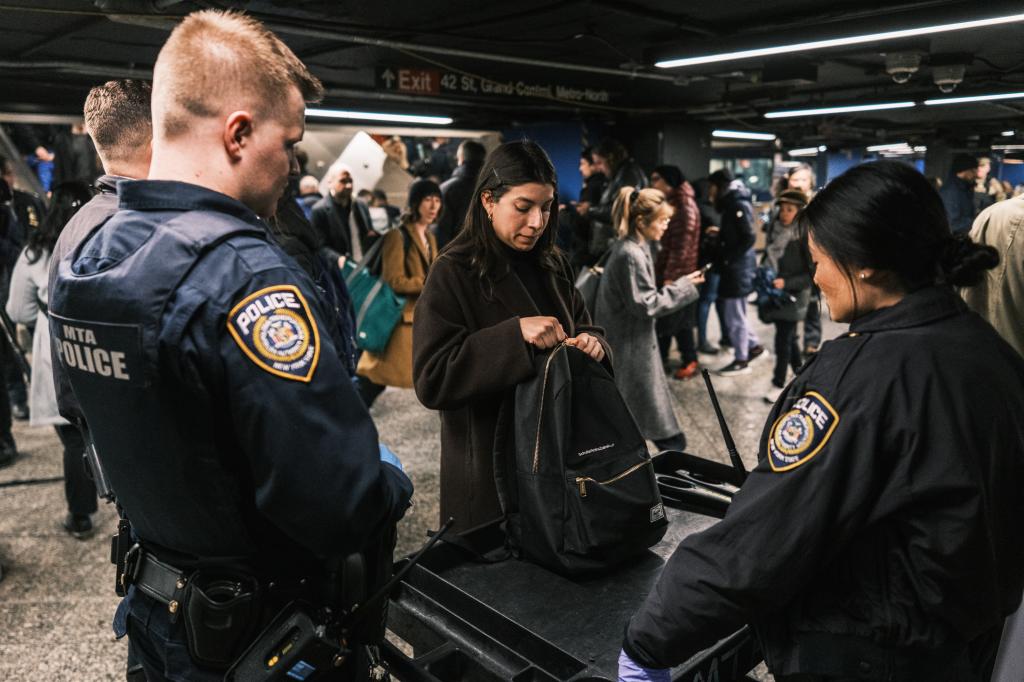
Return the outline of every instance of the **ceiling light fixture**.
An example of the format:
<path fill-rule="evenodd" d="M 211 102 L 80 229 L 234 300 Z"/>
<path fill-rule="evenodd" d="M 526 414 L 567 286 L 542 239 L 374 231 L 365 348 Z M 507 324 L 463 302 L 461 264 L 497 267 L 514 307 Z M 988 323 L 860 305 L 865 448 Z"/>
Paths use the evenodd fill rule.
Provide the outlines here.
<path fill-rule="evenodd" d="M 1000 93 L 984 95 L 969 96 L 946 98 L 942 98 L 925 100 L 924 104 L 930 106 L 939 105 L 969 103 L 976 102 L 998 100 L 1015 99 L 1024 98 L 1024 92 L 1014 92 L 1010 93 Z"/>
<path fill-rule="evenodd" d="M 1015 135 L 1015 131 L 1013 130 L 1005 130 L 1000 133 L 1001 136 L 1006 137 L 1011 137 Z"/>
<path fill-rule="evenodd" d="M 945 32 L 956 31 L 1024 21 L 1024 13 L 997 17 L 876 33 L 761 48 L 665 60 L 656 62 L 655 66 L 662 68 L 670 68 L 744 59 L 859 44 L 899 39 Z"/>
<path fill-rule="evenodd" d="M 1024 145 L 1014 144 L 1001 144 L 997 145 L 991 145 L 991 150 L 996 151 L 1019 151 L 1024 150 Z"/>
<path fill-rule="evenodd" d="M 911 108 L 915 106 L 915 102 L 911 101 L 895 102 L 860 105 L 839 106 L 808 109 L 773 111 L 765 113 L 764 117 L 769 119 L 845 113 L 880 110 Z"/>
<path fill-rule="evenodd" d="M 789 150 L 787 153 L 790 156 L 815 156 L 819 153 L 820 147 L 810 147 L 808 148 L 801 148 Z"/>
<path fill-rule="evenodd" d="M 455 120 L 449 117 L 402 114 L 366 112 L 329 109 L 307 108 L 305 113 L 307 117 L 315 117 L 337 119 L 365 121 L 374 121 L 411 124 L 438 125 L 451 125 Z"/>
<path fill-rule="evenodd" d="M 776 139 L 776 135 L 769 133 L 764 133 L 740 131 L 722 130 L 713 130 L 712 136 L 718 138 L 767 141 L 772 141 Z"/>
<path fill-rule="evenodd" d="M 867 146 L 865 151 L 872 152 L 877 152 L 899 150 L 909 150 L 910 146 L 905 142 L 900 142 L 896 143 L 892 143 Z"/>

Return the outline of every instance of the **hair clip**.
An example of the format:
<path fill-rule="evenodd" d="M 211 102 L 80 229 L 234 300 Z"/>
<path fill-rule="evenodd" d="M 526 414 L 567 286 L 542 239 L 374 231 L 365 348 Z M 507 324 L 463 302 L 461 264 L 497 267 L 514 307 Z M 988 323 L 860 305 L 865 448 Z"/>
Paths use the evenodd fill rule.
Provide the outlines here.
<path fill-rule="evenodd" d="M 630 204 L 635 204 L 639 197 L 639 190 L 634 188 L 630 196 L 629 200 Z"/>
<path fill-rule="evenodd" d="M 498 172 L 497 168 L 492 168 L 492 171 L 499 184 L 503 184 L 500 176 Z"/>

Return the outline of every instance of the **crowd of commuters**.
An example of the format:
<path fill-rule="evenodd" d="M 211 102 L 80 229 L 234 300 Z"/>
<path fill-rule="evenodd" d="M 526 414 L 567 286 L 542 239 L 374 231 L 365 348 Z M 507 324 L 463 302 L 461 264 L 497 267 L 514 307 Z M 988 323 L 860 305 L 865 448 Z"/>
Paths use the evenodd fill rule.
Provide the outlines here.
<path fill-rule="evenodd" d="M 624 353 L 634 365 L 616 375 L 648 438 L 662 449 L 682 449 L 685 439 L 674 416 L 666 375 L 680 381 L 695 376 L 703 363 L 729 350 L 733 358 L 719 361 L 716 371 L 724 376 L 750 373 L 750 363 L 767 352 L 752 325 L 749 301 L 758 275 L 770 273 L 769 285 L 781 291 L 777 305 L 757 311 L 761 320 L 775 326 L 774 369 L 765 401 L 774 402 L 789 378 L 821 344 L 821 305 L 805 243 L 795 218 L 815 195 L 816 178 L 807 164 L 790 166 L 779 178 L 774 209 L 765 227 L 759 227 L 749 189 L 725 167 L 691 183 L 676 165 L 660 165 L 645 173 L 623 144 L 609 137 L 581 151 L 579 165 L 582 187 L 576 199 L 561 203 L 552 237 L 565 256 L 570 274 L 596 264 L 605 272 L 594 314 L 606 331 L 610 349 L 645 348 L 648 335 L 655 340 L 656 355 Z M 382 241 L 376 272 L 406 304 L 386 349 L 377 353 L 358 350 L 353 310 L 339 316 L 355 386 L 368 407 L 387 386 L 414 387 L 412 332 L 415 308 L 432 265 L 473 215 L 472 206 L 487 153 L 480 141 L 437 138 L 421 144 L 390 137 L 384 144 L 401 168 L 421 176 L 408 187 L 404 211 L 393 205 L 383 190 L 367 187 L 355 194 L 353 171 L 342 163 L 333 164 L 319 181 L 314 175 L 296 176 L 271 225 L 286 250 L 304 264 L 339 309 L 352 308 L 337 265 L 360 262 L 378 240 Z M 960 155 L 954 157 L 951 178 L 940 191 L 955 231 L 961 229 L 999 193 L 983 192 L 989 160 Z M 18 190 L 12 205 L 17 220 L 11 220 L 8 274 L 13 271 L 25 237 L 41 229 L 46 207 L 38 196 Z M 12 360 L 5 363 L 14 416 L 30 414 L 16 398 L 18 372 Z M 718 347 L 709 340 L 708 327 L 712 309 L 720 327 Z M 8 429 L 0 445 L 11 460 L 16 450 Z M 34 329 L 33 315 L 20 310 L 15 321 Z M 764 231 L 764 247 L 759 260 L 754 249 L 758 231 Z M 519 255 L 506 249 L 504 257 L 514 264 Z M 637 312 L 636 329 L 628 322 L 630 310 Z M 679 359 L 669 358 L 674 343 Z M 110 180 L 103 190 L 116 192 Z M 4 160 L 6 174 L 13 165 Z"/>
<path fill-rule="evenodd" d="M 117 80 L 95 88 L 86 104 L 86 130 L 105 174 L 50 182 L 48 208 L 39 197 L 15 197 L 6 159 L 0 244 L 8 316 L 33 331 L 29 411 L 32 425 L 53 425 L 63 443 L 68 533 L 87 538 L 97 500 L 81 460 L 94 414 L 100 443 L 125 465 L 132 455 L 119 439 L 122 431 L 144 439 L 143 426 L 104 413 L 93 383 L 70 390 L 67 367 L 51 354 L 50 296 L 59 290 L 60 313 L 97 314 L 79 269 L 101 282 L 116 267 L 156 294 L 147 272 L 164 267 L 191 282 L 168 305 L 182 307 L 172 352 L 157 369 L 171 372 L 151 393 L 167 400 L 200 389 L 202 402 L 180 408 L 197 422 L 222 389 L 266 420 L 300 417 L 321 446 L 347 442 L 360 457 L 340 467 L 361 493 L 360 502 L 333 507 L 346 491 L 324 485 L 311 502 L 353 537 L 399 519 L 412 492 L 399 460 L 378 439 L 368 411 L 387 386 L 411 389 L 441 420 L 440 511 L 464 531 L 501 516 L 494 466 L 494 444 L 509 440 L 514 389 L 535 373 L 534 354 L 564 343 L 576 347 L 610 370 L 644 437 L 659 450 L 686 450 L 671 381 L 692 379 L 704 357 L 733 353 L 716 368 L 721 376 L 745 375 L 766 351 L 752 323 L 751 295 L 769 300 L 755 314 L 774 326 L 771 438 L 762 445 L 759 468 L 717 530 L 680 546 L 653 595 L 630 623 L 620 664 L 629 679 L 657 680 L 709 636 L 724 636 L 756 614 L 771 618 L 795 603 L 825 610 L 801 625 L 837 624 L 843 637 L 857 627 L 831 611 L 822 586 L 805 584 L 817 562 L 827 562 L 866 614 L 877 610 L 868 589 L 890 587 L 872 570 L 867 582 L 836 567 L 817 536 L 838 533 L 853 562 L 858 546 L 896 563 L 920 558 L 874 538 L 872 514 L 888 524 L 914 501 L 880 458 L 848 456 L 889 447 L 912 460 L 930 446 L 987 468 L 951 512 L 971 517 L 976 489 L 992 490 L 1000 499 L 1022 474 L 1019 461 L 993 465 L 989 450 L 1021 434 L 1019 409 L 990 446 L 981 447 L 963 404 L 1020 405 L 1011 380 L 1024 378 L 1024 361 L 984 321 L 970 316 L 952 286 L 975 287 L 962 295 L 1019 348 L 1019 326 L 1004 310 L 1022 297 L 1021 276 L 986 280 L 1021 219 L 996 203 L 1008 193 L 977 158 L 959 155 L 939 195 L 910 167 L 885 162 L 854 169 L 821 191 L 809 166 L 791 166 L 780 179 L 760 258 L 755 247 L 761 228 L 745 181 L 724 167 L 691 182 L 677 166 L 662 164 L 645 173 L 623 144 L 610 138 L 580 152 L 583 187 L 574 201 L 561 197 L 554 165 L 539 144 L 509 141 L 489 151 L 476 140 L 384 141 L 388 158 L 413 175 L 399 210 L 379 188 L 356 189 L 353 168 L 335 162 L 320 179 L 304 173 L 291 150 L 301 129 L 300 104 L 320 96 L 319 83 L 289 51 L 278 146 L 268 161 L 208 131 L 202 143 L 174 133 L 174 116 L 201 116 L 168 95 L 186 91 L 165 85 L 149 122 L 149 85 Z M 257 444 L 249 416 L 230 400 L 217 415 L 235 426 L 230 452 L 255 453 L 254 479 L 237 511 L 238 536 L 221 540 L 246 550 L 251 528 L 267 530 L 281 547 L 302 547 L 310 564 L 340 542 L 293 520 L 308 516 L 298 478 L 278 477 L 287 429 Z M 378 255 L 373 274 L 405 302 L 383 351 L 359 350 L 358 321 L 344 274 Z M 265 56 L 288 50 L 254 22 L 210 12 L 177 28 L 157 65 L 158 82 L 182 78 L 167 65 L 199 49 L 196 36 L 241 35 Z M 948 362 L 974 345 L 986 349 L 994 365 L 963 367 L 947 377 L 958 402 L 931 395 L 930 409 L 965 427 L 952 441 L 937 423 L 914 422 L 913 397 L 892 388 L 901 382 L 920 390 L 930 362 Z M 963 644 L 959 624 L 925 629 L 930 613 L 915 600 L 891 646 Z M 185 547 L 173 557 L 205 555 L 195 538 L 156 520 L 163 511 L 133 517 L 156 548 Z M 958 561 L 969 544 L 1021 539 L 997 520 L 986 537 L 986 519 L 953 529 L 946 556 Z M 299 296 L 287 322 L 255 309 L 268 338 L 252 339 L 247 304 L 270 295 Z M 156 229 L 174 219 L 186 226 L 198 213 L 215 214 L 229 238 L 211 240 Z M 744 534 L 743 551 L 776 540 L 764 527 L 769 517 L 795 531 L 761 553 L 764 565 L 746 566 L 728 533 Z M 1006 608 L 960 602 L 958 608 L 983 639 Z M 821 349 L 821 301 L 819 284 L 836 321 L 853 323 L 853 333 Z M 0 390 L 0 465 L 15 459 L 8 394 Z M 790 646 L 769 631 L 763 640 L 774 665 L 801 673 Z M 581 269 L 601 268 L 595 306 L 589 310 L 574 282 Z M 200 163 L 220 167 L 231 186 L 198 186 L 188 181 Z M 156 637 L 138 595 L 122 604 L 121 617 L 147 621 L 139 639 Z M 949 470 L 927 466 L 922 482 L 926 494 L 949 487 Z M 993 601 L 1020 592 L 1017 578 L 985 581 Z M 236 478 L 216 468 L 193 509 Z M 129 511 L 150 509 L 144 490 L 123 486 Z M 306 344 L 284 364 L 262 362 L 298 338 Z M 839 506 L 808 515 L 821 488 L 834 492 Z M 962 594 L 957 580 L 939 580 L 928 597 Z M 244 299 L 205 271 L 219 261 Z M 781 478 L 826 447 L 825 465 Z M 853 365 L 868 335 L 894 334 Z M 226 335 L 219 305 L 231 303 L 230 344 L 209 343 Z M 721 328 L 719 347 L 712 346 L 707 329 L 713 308 Z M 1002 577 L 994 551 L 976 573 Z M 148 672 L 159 668 L 164 652 L 141 652 Z M 894 412 L 913 423 L 914 434 L 888 424 Z M 969 368 L 986 375 L 986 390 L 971 389 Z M 117 305 L 133 310 L 133 290 L 118 290 Z M 352 521 L 367 509 L 374 522 L 356 533 Z M 111 389 L 112 403 L 131 404 L 131 392 Z M 684 601 L 718 608 L 685 616 Z M 149 247 L 149 234 L 173 254 L 167 260 Z M 873 362 L 892 368 L 878 385 Z M 310 395 L 331 396 L 306 414 Z M 932 523 L 916 506 L 908 522 Z M 199 519 L 186 512 L 173 517 L 185 527 Z M 209 430 L 210 453 L 226 437 Z M 849 365 L 855 386 L 839 384 Z M 68 158 L 85 148 L 74 138 Z M 124 243 L 142 254 L 125 259 Z"/>
<path fill-rule="evenodd" d="M 958 153 L 953 156 L 949 174 L 944 181 L 934 180 L 939 190 L 953 232 L 969 232 L 976 217 L 986 209 L 998 202 L 1024 194 L 1024 185 L 1012 186 L 1010 182 L 991 176 L 992 160 L 987 157 L 978 157 L 965 153 Z"/>

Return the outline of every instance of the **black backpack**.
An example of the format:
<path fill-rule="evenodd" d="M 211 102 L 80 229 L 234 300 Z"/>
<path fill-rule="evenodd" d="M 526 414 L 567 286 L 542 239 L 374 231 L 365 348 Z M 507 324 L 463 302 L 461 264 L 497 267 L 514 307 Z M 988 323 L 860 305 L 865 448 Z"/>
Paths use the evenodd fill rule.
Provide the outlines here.
<path fill-rule="evenodd" d="M 536 355 L 537 376 L 517 386 L 514 402 L 514 424 L 497 432 L 514 433 L 512 443 L 496 443 L 494 471 L 499 498 L 506 519 L 507 541 L 514 554 L 568 576 L 595 573 L 622 563 L 660 541 L 667 529 L 667 520 L 645 441 L 612 378 L 602 365 L 577 349 L 562 343 L 548 353 Z"/>

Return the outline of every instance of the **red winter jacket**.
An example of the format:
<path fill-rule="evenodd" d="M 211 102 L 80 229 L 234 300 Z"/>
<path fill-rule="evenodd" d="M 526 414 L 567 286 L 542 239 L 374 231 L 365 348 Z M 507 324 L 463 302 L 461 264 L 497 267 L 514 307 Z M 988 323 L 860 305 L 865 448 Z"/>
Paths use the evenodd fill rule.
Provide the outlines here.
<path fill-rule="evenodd" d="M 667 199 L 676 210 L 660 242 L 661 248 L 657 256 L 655 264 L 656 277 L 659 284 L 667 280 L 674 280 L 697 270 L 700 235 L 700 216 L 693 187 L 685 180 L 680 187 L 668 194 Z"/>

